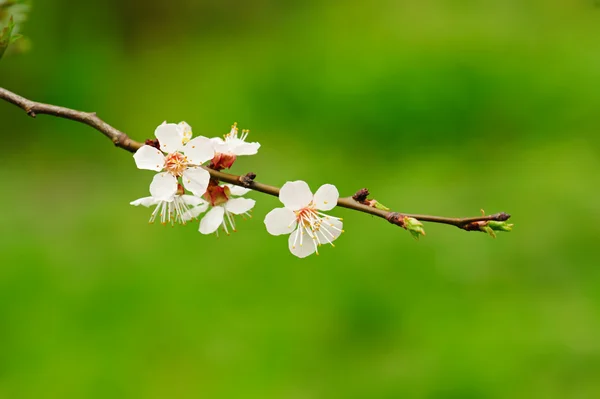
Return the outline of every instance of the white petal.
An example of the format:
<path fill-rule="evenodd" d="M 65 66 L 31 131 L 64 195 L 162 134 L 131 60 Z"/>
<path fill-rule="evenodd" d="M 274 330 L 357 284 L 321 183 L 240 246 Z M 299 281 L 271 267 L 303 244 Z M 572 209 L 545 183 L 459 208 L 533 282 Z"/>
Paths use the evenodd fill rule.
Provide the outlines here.
<path fill-rule="evenodd" d="M 201 204 L 207 204 L 207 202 L 201 198 L 197 196 L 193 195 L 182 195 L 181 198 L 186 205 L 191 206 L 197 206 Z"/>
<path fill-rule="evenodd" d="M 159 142 L 161 151 L 168 153 L 172 153 L 180 150 L 183 146 L 183 140 L 182 133 L 180 129 L 177 124 L 169 123 L 165 124 L 162 124 L 156 128 L 155 135 Z"/>
<path fill-rule="evenodd" d="M 324 211 L 332 210 L 336 205 L 339 197 L 339 193 L 337 189 L 334 185 L 329 184 L 325 184 L 320 187 L 315 194 L 313 200 L 317 209 Z"/>
<path fill-rule="evenodd" d="M 182 132 L 184 133 L 188 131 L 191 132 L 192 130 L 191 126 L 186 122 L 184 121 L 180 121 L 178 125 Z"/>
<path fill-rule="evenodd" d="M 286 182 L 281 189 L 279 196 L 280 200 L 284 205 L 287 208 L 291 210 L 298 210 L 307 206 L 312 200 L 313 196 L 307 183 L 299 180 L 292 182 Z"/>
<path fill-rule="evenodd" d="M 227 201 L 224 206 L 227 211 L 237 215 L 247 212 L 255 206 L 255 200 L 244 198 L 232 198 Z"/>
<path fill-rule="evenodd" d="M 131 202 L 129 203 L 132 205 L 137 206 L 141 205 L 147 207 L 155 205 L 160 202 L 160 201 L 156 199 L 153 197 L 144 197 Z"/>
<path fill-rule="evenodd" d="M 165 162 L 165 158 L 162 152 L 156 148 L 148 145 L 143 145 L 145 146 L 140 147 L 133 156 L 136 163 L 136 166 L 140 169 L 159 171 L 163 170 Z"/>
<path fill-rule="evenodd" d="M 225 184 L 225 186 L 229 187 L 230 191 L 231 194 L 235 196 L 241 196 L 251 191 L 251 189 L 245 188 L 243 187 L 230 184 Z"/>
<path fill-rule="evenodd" d="M 326 244 L 331 242 L 337 239 L 341 235 L 343 226 L 343 222 L 339 219 L 328 216 L 322 218 L 321 226 L 316 233 L 318 239 L 321 244 Z"/>
<path fill-rule="evenodd" d="M 208 202 L 204 202 L 198 206 L 192 208 L 186 212 L 181 216 L 184 221 L 188 221 L 192 219 L 196 218 L 202 213 L 206 211 L 208 207 Z"/>
<path fill-rule="evenodd" d="M 259 148 L 260 148 L 260 144 L 257 142 L 247 143 L 241 140 L 238 141 L 240 142 L 235 143 L 232 147 L 232 152 L 236 155 L 242 156 L 245 155 L 253 155 L 257 153 Z"/>
<path fill-rule="evenodd" d="M 222 139 L 218 137 L 216 137 L 210 139 L 213 145 L 213 147 L 216 153 L 230 153 L 230 147 L 228 143 Z"/>
<path fill-rule="evenodd" d="M 270 234 L 275 235 L 289 234 L 295 229 L 297 224 L 295 215 L 293 211 L 289 209 L 285 208 L 275 208 L 266 215 L 264 222 L 267 230 Z"/>
<path fill-rule="evenodd" d="M 182 140 L 184 143 L 189 141 L 193 135 L 191 126 L 184 121 L 183 121 L 178 124 L 178 126 Z"/>
<path fill-rule="evenodd" d="M 154 176 L 152 183 L 150 185 L 150 192 L 152 196 L 157 200 L 171 202 L 173 198 L 176 193 L 177 189 L 177 180 L 174 176 L 167 172 L 163 172 L 158 174 Z"/>
<path fill-rule="evenodd" d="M 210 234 L 216 231 L 223 222 L 224 208 L 221 206 L 216 206 L 211 209 L 203 218 L 200 223 L 199 231 L 203 234 Z"/>
<path fill-rule="evenodd" d="M 189 163 L 196 165 L 199 165 L 213 158 L 215 153 L 212 141 L 205 137 L 200 136 L 191 140 L 186 144 L 182 150 L 188 159 Z"/>
<path fill-rule="evenodd" d="M 292 254 L 300 258 L 306 257 L 310 255 L 316 251 L 316 247 L 314 241 L 305 231 L 303 235 L 300 228 L 293 232 L 290 236 L 288 242 L 289 248 Z"/>
<path fill-rule="evenodd" d="M 198 167 L 199 168 L 192 168 L 186 169 L 183 173 L 182 179 L 184 187 L 195 195 L 201 197 L 205 193 L 209 183 L 210 177 L 209 172 L 203 169 Z"/>

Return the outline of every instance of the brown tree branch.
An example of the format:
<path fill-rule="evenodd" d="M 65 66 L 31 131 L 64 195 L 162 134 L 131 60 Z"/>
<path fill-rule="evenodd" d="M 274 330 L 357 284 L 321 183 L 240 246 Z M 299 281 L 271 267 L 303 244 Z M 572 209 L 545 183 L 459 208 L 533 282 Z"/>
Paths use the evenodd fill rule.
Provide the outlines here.
<path fill-rule="evenodd" d="M 144 144 L 133 140 L 124 133 L 108 124 L 98 117 L 95 112 L 84 112 L 48 104 L 32 101 L 0 87 L 0 98 L 21 108 L 30 116 L 34 118 L 39 114 L 45 114 L 80 122 L 92 127 L 107 137 L 117 146 L 133 153 Z M 507 221 L 511 216 L 503 212 L 492 215 L 464 218 L 451 218 L 427 215 L 399 213 L 374 207 L 364 203 L 369 192 L 364 188 L 352 197 L 339 198 L 338 206 L 369 214 L 383 218 L 396 225 L 404 227 L 404 217 L 414 218 L 420 221 L 452 225 L 467 231 L 480 231 L 481 222 L 494 221 Z M 280 188 L 253 181 L 256 175 L 252 173 L 242 176 L 230 174 L 215 170 L 205 166 L 201 166 L 210 173 L 212 178 L 224 182 L 248 188 L 266 194 L 278 197 Z"/>
<path fill-rule="evenodd" d="M 0 87 L 0 98 L 17 106 L 24 110 L 30 116 L 34 118 L 39 114 L 45 114 L 80 122 L 89 125 L 100 132 L 107 137 L 118 147 L 134 152 L 144 144 L 132 140 L 124 133 L 111 126 L 98 117 L 95 112 L 84 112 L 58 106 L 36 102 L 27 99 Z"/>

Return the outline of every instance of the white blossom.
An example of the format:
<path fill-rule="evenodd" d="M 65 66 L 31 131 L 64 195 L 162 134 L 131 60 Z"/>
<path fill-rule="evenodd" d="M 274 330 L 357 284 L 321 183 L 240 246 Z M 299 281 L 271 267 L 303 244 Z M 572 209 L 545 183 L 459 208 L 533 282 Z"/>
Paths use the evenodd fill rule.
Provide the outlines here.
<path fill-rule="evenodd" d="M 156 128 L 155 133 L 161 150 L 149 145 L 144 145 L 134 153 L 134 159 L 138 168 L 162 172 L 155 175 L 150 186 L 151 196 L 157 200 L 170 201 L 177 192 L 179 178 L 181 178 L 184 187 L 197 196 L 202 196 L 208 186 L 210 175 L 207 171 L 199 167 L 202 163 L 212 159 L 214 155 L 213 142 L 209 139 L 201 136 L 191 139 L 191 129 L 187 123 L 183 122 L 179 124 L 164 123 Z"/>
<path fill-rule="evenodd" d="M 320 187 L 317 192 L 313 195 L 307 183 L 303 181 L 286 182 L 280 191 L 279 198 L 285 207 L 274 209 L 266 215 L 264 222 L 268 232 L 273 235 L 291 234 L 288 241 L 289 248 L 292 254 L 301 258 L 308 256 L 316 252 L 318 255 L 318 246 L 325 243 L 333 245 L 333 241 L 337 239 L 343 231 L 342 219 L 327 215 L 319 211 L 328 211 L 334 208 L 337 204 L 339 193 L 336 187 L 330 184 L 326 184 Z"/>
<path fill-rule="evenodd" d="M 256 154 L 261 145 L 257 142 L 252 142 L 250 143 L 245 141 L 249 133 L 249 130 L 242 130 L 241 134 L 238 138 L 238 132 L 237 123 L 234 123 L 229 133 L 225 135 L 223 139 L 217 137 L 212 139 L 216 153 L 226 154 L 239 156 Z"/>
<path fill-rule="evenodd" d="M 131 202 L 130 204 L 136 206 L 143 206 L 147 207 L 156 206 L 150 217 L 149 223 L 154 223 L 158 215 L 161 223 L 165 225 L 169 223 L 173 225 L 177 223 L 184 224 L 195 216 L 191 215 L 193 211 L 196 216 L 207 209 L 208 203 L 199 197 L 192 195 L 184 195 L 176 194 L 169 200 L 163 200 L 152 197 L 145 197 Z"/>
<path fill-rule="evenodd" d="M 210 234 L 216 232 L 218 236 L 218 227 L 222 227 L 226 234 L 230 235 L 230 231 L 237 232 L 234 217 L 236 215 L 243 215 L 251 217 L 249 212 L 255 206 L 255 200 L 239 197 L 245 194 L 250 190 L 245 188 L 227 184 L 222 186 L 217 187 L 218 192 L 210 209 L 202 219 L 199 228 L 199 232 L 203 234 Z M 196 215 L 195 208 L 191 210 L 190 216 Z M 238 197 L 233 199 L 234 195 Z"/>

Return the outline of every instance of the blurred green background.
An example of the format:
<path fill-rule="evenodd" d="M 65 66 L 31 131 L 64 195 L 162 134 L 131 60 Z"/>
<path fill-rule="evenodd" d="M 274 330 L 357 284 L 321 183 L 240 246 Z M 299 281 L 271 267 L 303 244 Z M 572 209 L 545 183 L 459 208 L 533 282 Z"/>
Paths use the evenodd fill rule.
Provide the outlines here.
<path fill-rule="evenodd" d="M 333 214 L 345 218 L 345 233 L 334 248 L 323 248 L 320 255 L 298 260 L 288 252 L 286 237 L 271 237 L 264 228 L 263 216 L 280 202 L 255 192 L 254 219 L 240 223 L 239 232 L 229 237 L 201 236 L 195 225 L 173 228 L 147 224 L 150 210 L 129 206 L 129 201 L 147 195 L 152 172 L 136 170 L 131 154 L 114 148 L 106 138 L 84 125 L 43 115 L 34 120 L 9 103 L 0 103 L 2 211 L 0 235 L 0 398 L 432 398 L 600 398 L 600 270 L 598 262 L 600 142 L 600 9 L 593 0 L 417 1 L 173 1 L 113 0 L 96 1 L 38 0 L 22 30 L 32 42 L 30 51 L 0 60 L 0 86 L 35 100 L 94 112 L 138 141 L 150 137 L 162 120 L 190 122 L 196 135 L 221 136 L 235 120 L 263 145 L 257 156 L 238 159 L 233 173 L 257 172 L 259 181 L 280 186 L 287 180 L 306 179 L 314 190 L 323 183 L 335 183 L 344 196 L 366 186 L 378 200 L 398 211 L 462 217 L 502 211 L 512 213 L 515 230 L 498 238 L 427 223 L 427 236 L 416 242 L 407 232 L 373 217 L 337 208 Z"/>

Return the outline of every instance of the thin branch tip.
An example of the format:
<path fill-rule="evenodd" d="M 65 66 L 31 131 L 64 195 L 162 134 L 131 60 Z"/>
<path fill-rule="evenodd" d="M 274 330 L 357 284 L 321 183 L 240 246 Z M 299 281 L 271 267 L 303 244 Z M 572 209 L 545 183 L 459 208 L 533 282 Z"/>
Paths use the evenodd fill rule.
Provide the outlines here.
<path fill-rule="evenodd" d="M 501 221 L 506 221 L 510 219 L 511 215 L 507 213 L 503 212 L 497 214 L 497 218 L 494 220 Z"/>

